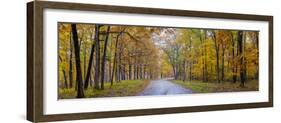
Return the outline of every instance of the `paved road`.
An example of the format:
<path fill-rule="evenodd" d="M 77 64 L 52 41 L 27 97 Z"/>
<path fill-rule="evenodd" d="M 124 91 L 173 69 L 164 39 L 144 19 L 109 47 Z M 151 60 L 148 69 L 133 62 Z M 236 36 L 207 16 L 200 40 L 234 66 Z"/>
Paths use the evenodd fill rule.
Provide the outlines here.
<path fill-rule="evenodd" d="M 144 91 L 139 94 L 140 96 L 149 95 L 163 95 L 180 94 L 188 94 L 192 93 L 192 90 L 188 89 L 185 88 L 181 86 L 171 82 L 167 80 L 155 80 L 151 81 L 149 85 L 146 87 Z"/>

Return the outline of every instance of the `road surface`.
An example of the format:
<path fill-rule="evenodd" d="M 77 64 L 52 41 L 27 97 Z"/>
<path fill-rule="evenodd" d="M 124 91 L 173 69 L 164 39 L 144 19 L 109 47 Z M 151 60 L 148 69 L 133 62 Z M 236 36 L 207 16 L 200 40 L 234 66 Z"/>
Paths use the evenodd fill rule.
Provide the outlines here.
<path fill-rule="evenodd" d="M 139 94 L 140 96 L 149 95 L 164 95 L 181 94 L 188 94 L 192 93 L 192 90 L 191 89 L 187 89 L 181 86 L 171 82 L 168 80 L 152 80 L 148 86 L 144 89 L 144 91 Z"/>

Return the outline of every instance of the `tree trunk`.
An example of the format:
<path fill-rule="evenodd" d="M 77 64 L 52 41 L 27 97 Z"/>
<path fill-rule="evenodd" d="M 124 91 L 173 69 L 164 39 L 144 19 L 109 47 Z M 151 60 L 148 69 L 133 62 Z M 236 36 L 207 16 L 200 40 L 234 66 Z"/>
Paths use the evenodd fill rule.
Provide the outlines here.
<path fill-rule="evenodd" d="M 190 81 L 192 81 L 192 62 L 189 63 L 189 69 L 190 67 L 189 72 Z"/>
<path fill-rule="evenodd" d="M 90 76 L 91 76 L 92 68 L 93 61 L 95 48 L 95 44 L 93 42 L 91 49 L 90 57 L 89 60 L 88 65 L 87 72 L 84 84 L 84 89 L 87 89 L 88 88 Z M 97 40 L 96 38 L 95 40 Z"/>
<path fill-rule="evenodd" d="M 235 63 L 235 68 L 234 77 L 233 80 L 234 78 L 234 82 L 235 84 L 237 80 L 238 70 L 239 58 L 238 60 L 239 56 L 239 46 L 237 41 L 237 45 L 236 48 L 237 46 L 236 50 L 236 54 Z"/>
<path fill-rule="evenodd" d="M 91 70 L 90 73 L 89 86 L 92 87 L 93 87 L 93 70 Z"/>
<path fill-rule="evenodd" d="M 86 66 L 87 68 L 86 63 L 86 54 L 87 56 L 86 51 L 86 44 L 84 42 L 84 46 L 85 46 L 83 50 L 84 60 L 84 82 L 86 78 L 86 68 L 87 70 Z"/>
<path fill-rule="evenodd" d="M 112 56 L 110 56 L 110 59 L 108 64 L 109 66 L 109 78 L 108 76 L 109 80 L 107 81 L 111 82 L 111 77 L 113 72 L 112 71 Z M 113 43 L 111 38 L 110 49 L 113 49 Z M 112 54 L 112 51 L 111 53 L 112 50 L 110 50 L 110 54 Z"/>
<path fill-rule="evenodd" d="M 244 62 L 243 49 L 243 37 L 244 33 L 243 35 L 244 32 L 242 31 L 238 31 L 238 42 L 239 54 L 242 56 L 239 58 L 240 66 L 240 84 L 241 82 L 240 86 L 243 87 L 244 87 L 245 82 L 244 65 L 243 66 Z"/>
<path fill-rule="evenodd" d="M 114 79 L 113 81 L 114 77 L 114 74 L 116 79 L 117 75 L 116 77 L 117 72 L 116 74 L 117 70 L 116 72 L 117 68 L 116 66 L 117 60 L 117 56 L 118 46 L 118 42 L 120 34 L 118 34 L 116 38 L 115 47 L 114 57 L 113 64 L 113 68 L 111 76 L 111 87 L 113 84 Z"/>
<path fill-rule="evenodd" d="M 126 78 L 126 64 L 124 64 L 123 67 L 123 80 L 126 80 L 127 76 Z"/>
<path fill-rule="evenodd" d="M 137 70 L 136 59 L 135 57 L 134 70 L 134 80 L 138 79 L 137 78 Z"/>
<path fill-rule="evenodd" d="M 177 81 L 179 78 L 179 68 L 178 64 L 175 64 L 175 77 Z"/>
<path fill-rule="evenodd" d="M 136 76 L 137 74 L 137 79 L 139 79 L 139 64 L 137 62 L 137 68 L 136 73 L 137 71 Z"/>
<path fill-rule="evenodd" d="M 201 31 L 199 37 L 200 41 L 201 45 L 200 43 L 201 47 L 200 50 L 201 48 L 200 52 L 201 50 L 201 59 L 200 59 L 202 63 L 202 67 L 203 66 L 201 71 L 202 73 L 202 78 L 201 78 L 204 83 L 205 79 L 205 71 L 204 58 L 204 51 L 203 44 L 204 46 L 202 36 Z"/>
<path fill-rule="evenodd" d="M 189 68 L 189 73 L 190 81 L 192 81 L 192 68 L 193 62 L 191 58 L 192 57 L 190 53 L 189 58 L 190 58 L 189 62 L 189 66 L 190 70 Z M 189 37 L 190 41 L 189 48 L 191 52 L 192 48 L 191 50 L 192 47 L 192 39 L 193 38 Z"/>
<path fill-rule="evenodd" d="M 73 59 L 72 55 L 73 51 L 72 41 L 71 37 L 72 39 L 71 31 L 70 33 L 70 37 L 69 41 L 70 39 L 69 45 L 70 43 L 69 47 L 70 45 L 70 49 L 69 64 L 69 85 L 71 89 L 73 86 L 73 76 L 72 61 L 72 57 Z"/>
<path fill-rule="evenodd" d="M 244 79 L 245 83 L 247 79 L 247 62 L 248 64 L 247 59 L 245 56 L 246 56 L 246 34 L 247 36 L 246 32 L 243 32 L 243 58 L 242 56 L 243 60 L 243 63 L 244 67 L 243 65 L 244 71 Z"/>
<path fill-rule="evenodd" d="M 100 27 L 101 26 L 97 25 L 95 27 L 95 43 L 96 47 L 95 45 L 96 54 L 96 58 L 95 62 L 96 60 L 95 71 L 94 84 L 94 88 L 97 89 L 101 88 L 100 87 L 99 84 L 100 78 L 99 80 L 100 72 L 100 52 L 99 37 L 99 31 Z"/>
<path fill-rule="evenodd" d="M 183 64 L 183 81 L 187 80 L 186 79 L 186 61 L 184 59 Z"/>
<path fill-rule="evenodd" d="M 117 71 L 118 77 L 117 78 L 117 82 L 121 82 L 119 81 L 122 79 L 122 75 L 121 71 L 122 73 L 121 62 L 121 49 L 119 49 L 120 52 L 118 54 L 117 67 Z"/>
<path fill-rule="evenodd" d="M 108 81 L 111 82 L 112 70 L 111 57 L 110 60 L 108 64 L 108 68 L 109 66 L 108 71 L 109 69 L 108 74 Z"/>
<path fill-rule="evenodd" d="M 258 61 L 254 64 L 258 67 L 256 67 L 255 79 L 258 79 L 259 75 L 259 62 Z M 259 32 L 255 32 L 256 40 L 256 48 L 259 49 Z M 259 56 L 259 50 L 257 50 L 257 56 L 258 54 L 257 58 L 258 60 Z"/>
<path fill-rule="evenodd" d="M 222 57 L 221 55 L 222 59 L 222 62 L 221 67 L 222 65 L 221 76 L 221 80 L 223 83 L 224 79 L 224 70 L 225 72 L 224 67 L 225 69 L 224 65 L 225 59 L 224 57 L 225 53 L 225 49 L 223 47 L 222 50 Z"/>
<path fill-rule="evenodd" d="M 214 31 L 213 33 L 213 39 L 215 43 L 216 58 L 216 78 L 218 83 L 220 83 L 220 74 L 219 65 L 220 67 L 219 60 L 219 48 L 218 43 L 216 39 L 216 35 Z"/>
<path fill-rule="evenodd" d="M 231 38 L 232 46 L 231 50 L 232 56 L 232 82 L 235 83 L 236 81 L 236 75 L 235 70 L 236 66 L 235 55 L 235 43 L 233 37 L 234 39 L 232 32 L 231 34 Z"/>
<path fill-rule="evenodd" d="M 206 47 L 206 43 L 207 33 L 205 29 L 204 31 L 204 67 L 205 65 L 204 69 L 205 73 L 204 71 L 205 75 L 205 81 L 208 82 L 208 73 L 207 60 L 207 56 Z"/>
<path fill-rule="evenodd" d="M 107 46 L 109 37 L 110 26 L 108 26 L 105 40 L 103 53 L 102 64 L 102 68 L 101 73 L 102 71 L 101 76 L 101 89 L 104 89 L 104 83 L 105 71 L 106 57 Z"/>
<path fill-rule="evenodd" d="M 177 79 L 176 76 L 176 71 L 175 66 L 176 65 L 172 64 L 173 73 L 175 81 Z"/>
<path fill-rule="evenodd" d="M 129 80 L 133 79 L 132 78 L 132 72 L 131 74 L 132 70 L 132 66 L 133 65 L 129 64 Z"/>
<path fill-rule="evenodd" d="M 111 83 L 111 87 L 113 84 L 114 75 L 117 75 L 116 74 L 116 52 L 114 57 L 112 71 L 110 81 Z M 116 77 L 117 76 L 115 76 L 115 77 Z"/>
<path fill-rule="evenodd" d="M 65 70 L 63 70 L 64 80 L 65 80 L 64 83 L 64 87 L 67 88 L 68 88 L 68 85 L 67 78 Z"/>
<path fill-rule="evenodd" d="M 80 64 L 81 66 L 80 61 L 80 52 L 79 47 L 78 36 L 76 26 L 76 24 L 71 24 L 72 30 L 73 42 L 75 50 L 75 54 L 76 68 L 76 75 L 77 83 L 78 87 L 76 88 L 78 89 L 77 92 L 77 98 L 83 98 L 84 96 L 83 84 L 82 79 L 81 67 Z"/>
<path fill-rule="evenodd" d="M 143 79 L 146 79 L 146 67 L 147 66 L 143 65 Z"/>
<path fill-rule="evenodd" d="M 143 77 L 142 72 L 142 64 L 140 64 L 140 73 L 139 71 L 140 75 L 140 79 L 144 78 Z"/>
<path fill-rule="evenodd" d="M 66 77 L 65 67 L 61 70 L 63 71 L 64 81 L 64 88 L 68 88 L 67 75 Z M 60 61 L 63 62 L 63 61 L 60 55 L 59 57 Z"/>

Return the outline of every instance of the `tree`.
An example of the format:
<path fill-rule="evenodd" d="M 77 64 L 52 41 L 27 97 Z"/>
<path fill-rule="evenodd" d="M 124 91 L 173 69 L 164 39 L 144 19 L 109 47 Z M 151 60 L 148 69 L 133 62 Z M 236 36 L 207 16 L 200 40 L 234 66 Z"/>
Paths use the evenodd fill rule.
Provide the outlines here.
<path fill-rule="evenodd" d="M 94 87 L 95 89 L 99 89 L 100 88 L 99 83 L 100 79 L 99 81 L 100 67 L 100 52 L 99 37 L 99 33 L 100 25 L 96 24 L 98 25 L 95 25 L 95 43 L 96 47 L 95 45 L 96 51 L 96 59 L 95 72 L 94 83 Z"/>
<path fill-rule="evenodd" d="M 70 31 L 69 38 L 69 45 L 70 49 L 69 58 L 69 85 L 71 89 L 73 86 L 73 72 L 72 65 L 73 67 L 72 62 L 73 55 L 72 57 L 73 51 L 72 38 L 71 40 L 72 36 Z"/>
<path fill-rule="evenodd" d="M 71 24 L 72 30 L 73 41 L 75 54 L 76 68 L 76 75 L 78 86 L 77 94 L 77 98 L 83 98 L 84 96 L 84 91 L 83 87 L 82 76 L 80 62 L 80 53 L 78 40 L 78 36 L 77 31 L 76 24 Z"/>
<path fill-rule="evenodd" d="M 123 35 L 121 34 L 125 31 L 125 27 L 123 30 L 118 33 L 116 38 L 115 45 L 114 59 L 113 62 L 113 68 L 110 81 L 111 81 L 111 87 L 113 84 L 114 79 L 113 81 L 114 75 L 116 75 L 115 77 L 119 76 L 117 74 L 116 76 L 117 70 L 116 72 L 117 66 L 116 67 L 117 58 L 118 44 L 120 35 Z"/>
<path fill-rule="evenodd" d="M 203 50 L 204 54 L 204 71 L 205 77 L 204 81 L 208 82 L 208 67 L 207 63 L 208 59 L 206 58 L 208 58 L 207 53 L 207 49 L 206 51 L 207 47 L 207 31 L 202 29 L 204 33 L 204 34 L 203 38 L 204 36 L 203 42 L 204 40 L 203 46 L 204 44 L 204 52 Z"/>
<path fill-rule="evenodd" d="M 87 72 L 85 80 L 84 89 L 87 89 L 88 87 L 91 74 L 93 61 L 94 57 L 95 45 L 95 43 L 92 43 L 91 52 L 90 51 L 90 56 L 88 64 Z M 92 37 L 92 36 L 93 35 L 89 36 Z M 97 40 L 96 38 L 95 40 Z"/>
<path fill-rule="evenodd" d="M 237 62 L 236 57 L 238 56 L 238 52 L 239 51 L 235 50 L 236 45 L 234 45 L 238 43 L 234 43 L 238 41 L 234 39 L 236 38 L 234 37 L 235 33 L 233 30 L 230 34 L 231 38 L 230 37 L 232 48 L 231 46 L 232 58 L 232 82 L 235 83 L 236 83 L 237 79 L 237 68 L 238 70 L 237 66 Z M 238 49 L 237 47 L 236 49 Z"/>
<path fill-rule="evenodd" d="M 216 55 L 216 78 L 218 83 L 220 83 L 220 66 L 219 68 L 220 64 L 219 59 L 220 57 L 219 56 L 220 48 L 218 43 L 217 38 L 215 31 L 212 31 L 212 34 L 215 45 L 214 43 L 215 47 Z"/>
<path fill-rule="evenodd" d="M 105 40 L 103 54 L 102 63 L 101 78 L 101 89 L 104 89 L 104 84 L 105 70 L 106 58 L 106 54 L 108 42 L 110 29 L 110 25 L 109 27 L 108 25 L 107 32 Z"/>
<path fill-rule="evenodd" d="M 67 76 L 66 75 L 65 69 L 62 69 L 64 78 L 64 88 L 68 88 Z M 61 57 L 60 55 L 59 58 L 60 62 L 64 62 L 63 61 Z"/>
<path fill-rule="evenodd" d="M 238 31 L 238 46 L 240 57 L 239 59 L 240 63 L 240 82 L 241 82 L 240 86 L 243 87 L 244 87 L 245 81 L 245 76 L 243 75 L 245 75 L 244 71 L 245 73 L 244 68 L 245 70 L 244 65 L 244 61 L 243 48 L 243 44 L 244 32 L 242 31 Z"/>

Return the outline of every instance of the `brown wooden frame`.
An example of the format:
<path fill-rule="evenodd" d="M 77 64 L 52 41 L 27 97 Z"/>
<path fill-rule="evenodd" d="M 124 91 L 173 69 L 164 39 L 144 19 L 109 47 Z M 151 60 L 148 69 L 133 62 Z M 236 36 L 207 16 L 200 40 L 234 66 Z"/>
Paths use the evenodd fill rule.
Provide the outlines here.
<path fill-rule="evenodd" d="M 149 115 L 162 114 L 179 113 L 190 112 L 209 111 L 220 110 L 241 109 L 248 108 L 271 107 L 273 106 L 273 16 L 239 14 L 210 12 L 194 11 L 181 10 L 161 9 L 150 8 L 130 7 L 120 6 L 98 5 L 90 4 L 70 3 L 54 2 L 38 1 L 27 3 L 27 120 L 34 122 L 56 121 L 67 120 L 72 120 L 87 119 L 98 118 L 117 117 L 128 116 Z M 238 104 L 214 105 L 204 106 L 180 107 L 172 108 L 146 109 L 136 110 L 114 111 L 101 112 L 83 113 L 83 111 L 80 113 L 67 114 L 47 115 L 43 113 L 43 54 L 43 12 L 45 8 L 58 9 L 78 10 L 91 11 L 116 12 L 119 13 L 131 13 L 144 14 L 159 15 L 182 16 L 194 17 L 215 18 L 228 19 L 249 20 L 264 21 L 269 22 L 269 59 L 268 57 L 269 63 L 269 102 L 244 103 Z"/>

